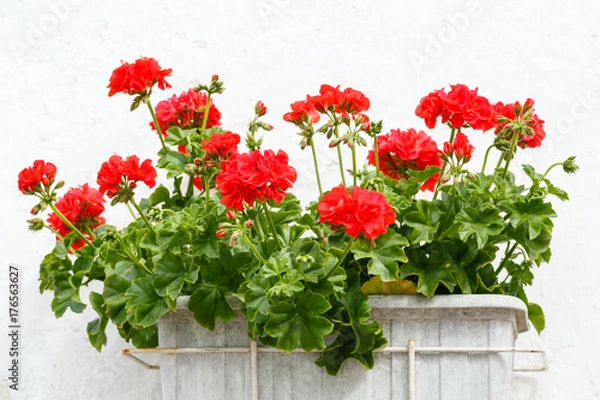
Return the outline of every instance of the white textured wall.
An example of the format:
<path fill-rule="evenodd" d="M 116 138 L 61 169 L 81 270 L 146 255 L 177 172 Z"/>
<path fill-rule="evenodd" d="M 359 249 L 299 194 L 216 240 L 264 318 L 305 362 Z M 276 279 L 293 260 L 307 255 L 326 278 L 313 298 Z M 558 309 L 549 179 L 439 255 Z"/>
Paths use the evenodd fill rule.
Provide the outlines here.
<path fill-rule="evenodd" d="M 600 138 L 596 119 L 600 114 L 600 6 L 597 1 L 487 1 L 467 0 L 406 2 L 394 1 L 306 1 L 276 0 L 244 1 L 157 1 L 5 0 L 0 9 L 0 120 L 2 124 L 0 183 L 0 377 L 7 375 L 6 298 L 7 267 L 10 262 L 21 266 L 21 392 L 12 399 L 160 399 L 158 373 L 145 370 L 117 353 L 125 345 L 111 327 L 108 347 L 100 355 L 88 344 L 84 326 L 93 316 L 89 312 L 56 320 L 50 310 L 51 297 L 37 292 L 37 268 L 42 256 L 51 249 L 53 239 L 45 234 L 31 234 L 24 223 L 34 199 L 22 197 L 16 188 L 16 175 L 38 157 L 56 162 L 60 177 L 72 186 L 95 180 L 98 164 L 114 153 L 152 158 L 158 146 L 148 127 L 146 110 L 128 113 L 129 98 L 121 94 L 109 99 L 106 87 L 111 71 L 122 59 L 132 61 L 140 55 L 151 56 L 175 71 L 170 81 L 177 92 L 218 72 L 228 90 L 215 101 L 223 114 L 223 126 L 242 133 L 255 101 L 261 98 L 269 108 L 269 119 L 276 127 L 267 144 L 289 150 L 296 165 L 308 165 L 308 153 L 301 153 L 295 145 L 294 128 L 280 119 L 290 103 L 316 91 L 323 82 L 362 89 L 371 99 L 371 118 L 384 118 L 386 128 L 426 127 L 413 113 L 420 96 L 450 83 L 466 83 L 493 101 L 535 98 L 537 112 L 546 122 L 547 139 L 539 150 L 522 151 L 521 161 L 542 167 L 576 153 L 581 170 L 575 177 L 555 173 L 555 184 L 569 191 L 572 201 L 555 204 L 560 218 L 556 221 L 552 263 L 540 269 L 529 297 L 546 307 L 547 329 L 540 337 L 530 336 L 524 343 L 545 347 L 549 366 L 546 372 L 518 374 L 515 381 L 514 399 L 600 399 L 600 346 L 597 339 L 600 326 L 600 271 L 596 249 L 600 240 L 598 203 Z M 306 168 L 302 168 L 296 193 L 314 194 Z M 125 214 L 117 209 L 106 214 L 118 225 Z M 157 93 L 155 102 L 174 92 Z"/>

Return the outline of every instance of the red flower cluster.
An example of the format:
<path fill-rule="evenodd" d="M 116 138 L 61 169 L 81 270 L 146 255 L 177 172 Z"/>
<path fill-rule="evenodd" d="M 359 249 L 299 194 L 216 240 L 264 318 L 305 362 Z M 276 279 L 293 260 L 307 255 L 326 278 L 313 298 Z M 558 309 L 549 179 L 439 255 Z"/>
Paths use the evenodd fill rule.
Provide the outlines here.
<path fill-rule="evenodd" d="M 57 170 L 56 166 L 54 164 L 40 160 L 35 160 L 32 167 L 26 168 L 21 171 L 18 176 L 18 187 L 21 192 L 25 194 L 30 194 L 38 191 L 42 186 L 47 187 L 52 184 L 55 178 Z"/>
<path fill-rule="evenodd" d="M 121 156 L 113 155 L 107 161 L 102 164 L 97 176 L 97 181 L 100 193 L 106 193 L 109 198 L 113 198 L 122 189 L 121 184 L 123 183 L 128 184 L 128 188 L 136 188 L 136 181 L 142 181 L 150 188 L 154 187 L 157 174 L 155 169 L 151 164 L 151 160 L 147 159 L 140 166 L 138 157 L 134 155 L 130 156 L 123 160 Z"/>
<path fill-rule="evenodd" d="M 336 113 L 341 114 L 358 114 L 369 109 L 370 105 L 369 99 L 360 91 L 348 88 L 343 91 L 339 91 L 339 85 L 335 87 L 325 84 L 320 87 L 318 96 L 310 97 L 310 101 L 317 111 L 321 113 L 326 113 L 332 110 Z"/>
<path fill-rule="evenodd" d="M 435 127 L 438 117 L 441 117 L 441 122 L 445 124 L 448 122 L 455 128 L 460 128 L 467 124 L 472 128 L 484 131 L 488 130 L 497 126 L 494 108 L 486 98 L 477 94 L 477 89 L 471 90 L 465 85 L 461 84 L 451 85 L 451 91 L 447 93 L 442 89 L 434 91 L 422 98 L 415 111 L 416 115 L 423 118 L 427 126 L 431 129 Z"/>
<path fill-rule="evenodd" d="M 285 191 L 292 187 L 297 177 L 296 169 L 288 165 L 289 158 L 285 152 L 280 149 L 276 154 L 271 150 L 267 150 L 262 153 L 259 149 L 248 153 L 236 153 L 222 163 L 222 171 L 216 175 L 216 187 L 221 193 L 221 203 L 229 208 L 244 211 L 244 203 L 252 206 L 257 199 L 261 202 L 269 198 L 279 204 L 286 195 Z"/>
<path fill-rule="evenodd" d="M 202 141 L 201 146 L 206 153 L 206 158 L 213 158 L 222 160 L 229 158 L 232 154 L 237 153 L 237 146 L 240 142 L 240 135 L 228 131 L 223 133 L 215 133 L 208 139 Z"/>
<path fill-rule="evenodd" d="M 172 73 L 172 69 L 162 69 L 154 58 L 142 57 L 131 64 L 122 61 L 122 65 L 114 70 L 110 78 L 108 88 L 110 89 L 109 96 L 112 96 L 117 93 L 122 92 L 128 94 L 140 94 L 151 88 L 157 82 L 160 89 L 170 88 L 172 86 L 164 80 L 168 76 Z"/>
<path fill-rule="evenodd" d="M 55 203 L 56 207 L 66 218 L 70 222 L 83 233 L 94 229 L 98 226 L 105 223 L 105 219 L 99 215 L 105 210 L 103 205 L 104 199 L 100 192 L 85 184 L 78 188 L 72 188 L 67 191 L 64 196 Z M 63 237 L 67 235 L 71 232 L 70 228 L 54 213 L 50 213 L 47 220 L 50 226 L 55 230 Z M 79 239 L 72 243 L 72 247 L 76 250 L 85 244 L 84 239 Z"/>
<path fill-rule="evenodd" d="M 182 93 L 178 96 L 174 94 L 171 98 L 162 101 L 157 104 L 155 108 L 155 112 L 158 123 L 162 132 L 166 137 L 166 130 L 174 125 L 184 129 L 201 128 L 204 118 L 204 111 L 206 106 L 207 94 L 203 92 L 197 92 L 190 88 L 188 91 Z M 211 101 L 209 110 L 206 128 L 211 128 L 220 124 L 221 114 Z M 152 129 L 156 129 L 153 122 L 151 122 Z"/>
<path fill-rule="evenodd" d="M 310 96 L 307 96 L 307 100 L 302 101 L 297 101 L 291 104 L 292 111 L 284 114 L 283 119 L 287 122 L 291 122 L 297 125 L 303 123 L 316 123 L 319 121 L 320 117 L 319 113 L 315 110 L 314 105 L 310 101 Z"/>
<path fill-rule="evenodd" d="M 348 88 L 342 91 L 339 89 L 339 85 L 335 87 L 325 84 L 321 86 L 318 96 L 307 96 L 306 101 L 298 101 L 291 104 L 292 112 L 287 113 L 283 116 L 285 121 L 297 124 L 304 122 L 310 122 L 315 123 L 319 121 L 319 113 L 326 114 L 331 111 L 341 115 L 344 118 L 360 119 L 363 126 L 368 127 L 369 123 L 369 118 L 361 113 L 369 109 L 370 105 L 369 99 L 360 91 Z"/>
<path fill-rule="evenodd" d="M 363 233 L 367 239 L 373 239 L 386 232 L 389 225 L 395 222 L 396 218 L 394 211 L 385 198 L 380 192 L 372 191 L 355 186 L 351 193 L 343 185 L 339 185 L 329 192 L 324 194 L 321 200 L 317 206 L 317 210 L 320 214 L 320 223 L 328 221 L 334 229 L 342 225 L 349 236 L 356 237 Z"/>
<path fill-rule="evenodd" d="M 442 161 L 439 155 L 439 151 L 435 142 L 431 137 L 420 131 L 411 128 L 405 132 L 397 129 L 391 130 L 389 134 L 377 136 L 379 163 L 381 171 L 386 175 L 394 179 L 409 179 L 408 170 L 424 170 L 429 166 L 442 166 Z M 421 185 L 421 190 L 433 190 L 440 174 L 436 174 Z M 375 166 L 374 152 L 372 149 L 368 155 L 368 163 Z"/>
<path fill-rule="evenodd" d="M 448 142 L 444 143 L 443 152 L 445 156 L 449 157 L 453 155 L 459 160 L 468 161 L 472 158 L 472 155 L 474 148 L 470 143 L 466 135 L 459 131 L 456 135 L 452 143 Z"/>
<path fill-rule="evenodd" d="M 517 144 L 522 148 L 532 148 L 539 147 L 546 134 L 543 127 L 544 123 L 533 111 L 534 101 L 531 99 L 527 99 L 522 107 L 519 102 L 504 105 L 501 101 L 495 105 L 495 109 L 498 116 L 513 120 L 519 117 L 531 128 L 531 135 L 520 134 Z M 500 122 L 494 133 L 496 134 L 500 133 L 506 126 L 510 122 Z M 516 109 L 520 114 L 518 117 L 515 111 Z"/>

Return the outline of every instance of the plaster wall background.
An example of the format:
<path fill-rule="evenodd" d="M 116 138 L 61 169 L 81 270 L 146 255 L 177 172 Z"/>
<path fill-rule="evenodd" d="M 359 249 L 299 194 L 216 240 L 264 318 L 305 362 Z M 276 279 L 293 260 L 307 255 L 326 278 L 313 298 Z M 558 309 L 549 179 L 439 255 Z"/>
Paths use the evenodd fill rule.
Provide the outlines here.
<path fill-rule="evenodd" d="M 20 392 L 11 392 L 12 399 L 161 399 L 158 372 L 145 370 L 117 353 L 128 345 L 109 327 L 109 345 L 101 354 L 88 345 L 85 324 L 94 317 L 90 309 L 79 315 L 68 313 L 57 321 L 50 310 L 51 295 L 37 292 L 38 263 L 54 244 L 49 234 L 28 232 L 25 221 L 34 201 L 17 192 L 17 173 L 38 158 L 54 162 L 68 187 L 95 181 L 97 169 L 112 154 L 154 157 L 159 143 L 149 128 L 147 110 L 128 112 L 130 97 L 123 95 L 107 96 L 108 77 L 121 60 L 132 61 L 142 55 L 157 58 L 163 68 L 173 68 L 172 90 L 155 92 L 154 103 L 219 74 L 228 90 L 215 99 L 224 127 L 243 134 L 256 100 L 262 100 L 270 110 L 266 119 L 276 127 L 266 138 L 266 146 L 285 149 L 301 174 L 293 192 L 309 200 L 317 193 L 310 166 L 310 154 L 299 150 L 295 128 L 281 119 L 291 103 L 317 91 L 323 83 L 359 89 L 371 99 L 370 117 L 374 120 L 384 119 L 384 129 L 413 127 L 428 130 L 413 112 L 421 97 L 448 84 L 465 83 L 493 101 L 535 100 L 537 113 L 545 120 L 547 136 L 541 148 L 520 152 L 517 162 L 534 164 L 539 170 L 575 154 L 581 169 L 574 177 L 555 171 L 552 182 L 570 193 L 571 202 L 554 202 L 559 217 L 555 222 L 552 262 L 540 268 L 528 296 L 546 309 L 547 329 L 540 335 L 528 334 L 520 340 L 523 345 L 541 346 L 547 350 L 548 371 L 515 374 L 514 399 L 600 399 L 600 344 L 600 307 L 598 255 L 600 213 L 596 204 L 600 193 L 600 139 L 596 119 L 600 114 L 600 5 L 596 0 L 573 1 L 553 0 L 487 2 L 482 0 L 421 1 L 417 2 L 283 0 L 233 1 L 152 1 L 13 0 L 0 6 L 0 119 L 3 123 L 0 150 L 0 378 L 8 375 L 8 338 L 6 333 L 8 264 L 20 266 L 21 302 L 21 363 Z M 122 227 L 128 215 L 119 208 L 107 211 L 106 219 Z M 447 139 L 444 127 L 430 131 L 439 143 Z M 490 141 L 490 131 L 475 141 L 482 151 Z M 329 157 L 328 167 L 335 172 L 334 159 L 323 147 L 321 159 Z M 531 366 L 541 360 L 526 358 L 517 362 Z M 334 172 L 324 186 L 337 184 Z"/>

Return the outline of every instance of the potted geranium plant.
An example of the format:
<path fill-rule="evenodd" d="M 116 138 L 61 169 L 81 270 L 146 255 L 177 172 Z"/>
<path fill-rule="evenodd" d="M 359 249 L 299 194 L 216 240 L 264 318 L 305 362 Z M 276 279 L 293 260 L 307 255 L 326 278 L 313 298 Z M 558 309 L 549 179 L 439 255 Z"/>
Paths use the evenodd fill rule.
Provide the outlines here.
<path fill-rule="evenodd" d="M 550 166 L 541 174 L 528 164 L 522 167 L 530 182 L 517 183 L 512 170 L 515 152 L 540 146 L 545 136 L 542 120 L 535 113 L 533 101 L 493 104 L 461 83 L 431 93 L 421 99 L 415 111 L 431 129 L 439 123 L 449 126 L 449 139 L 440 146 L 421 129 L 392 129 L 383 135 L 383 122 L 372 122 L 365 113 L 371 107 L 368 98 L 358 90 L 322 85 L 318 94 L 293 103 L 283 118 L 299 129 L 301 148 L 311 150 L 319 198 L 305 208 L 290 191 L 298 175 L 284 151 L 264 150 L 259 133 L 273 128 L 262 120 L 267 108 L 259 100 L 245 138 L 246 151 L 239 150 L 241 136 L 222 127 L 213 97 L 224 89 L 216 75 L 209 82 L 151 106 L 152 90 L 170 88 L 166 80 L 172 69 L 163 69 L 153 58 L 142 58 L 115 68 L 109 82 L 109 97 L 119 92 L 133 96 L 131 111 L 143 104 L 148 108 L 160 148 L 155 166 L 164 169 L 171 182 L 158 185 L 148 198 L 136 200 L 135 189 L 140 183 L 155 188 L 157 176 L 153 161 L 115 154 L 100 167 L 95 188 L 87 183 L 58 195 L 65 182 L 56 179 L 56 165 L 39 159 L 19 174 L 19 190 L 40 200 L 32 209 L 31 230 L 50 229 L 58 241 L 40 265 L 40 291 L 54 291 L 52 309 L 59 318 L 68 308 L 79 314 L 87 305 L 79 297 L 80 288 L 100 280 L 102 290 L 90 292 L 89 302 L 99 317 L 86 326 L 91 344 L 99 351 L 106 342 L 105 328 L 111 320 L 123 338 L 137 347 L 157 347 L 157 320 L 175 310 L 181 297 L 197 323 L 213 331 L 217 320 L 231 321 L 242 312 L 250 338 L 289 353 L 297 349 L 323 352 L 315 363 L 334 376 L 349 357 L 370 369 L 374 364 L 373 351 L 386 347 L 386 331 L 370 314 L 369 295 L 385 293 L 417 294 L 425 298 L 440 294 L 503 294 L 517 297 L 527 305 L 530 320 L 539 332 L 545 327 L 541 307 L 528 301 L 524 288 L 533 282 L 533 268 L 550 260 L 550 241 L 555 213 L 547 197 L 551 195 L 565 201 L 569 196 L 550 182 L 547 174 L 558 165 L 569 174 L 577 170 L 573 157 Z M 314 135 L 325 135 L 339 160 L 340 185 L 332 188 L 322 187 Z M 467 135 L 473 130 L 485 131 L 491 140 L 481 167 L 467 170 L 474 149 Z M 132 222 L 118 229 L 104 220 L 105 196 L 113 206 L 122 203 L 132 212 Z M 366 167 L 357 157 L 358 146 L 370 146 Z M 46 220 L 37 215 L 49 209 Z"/>

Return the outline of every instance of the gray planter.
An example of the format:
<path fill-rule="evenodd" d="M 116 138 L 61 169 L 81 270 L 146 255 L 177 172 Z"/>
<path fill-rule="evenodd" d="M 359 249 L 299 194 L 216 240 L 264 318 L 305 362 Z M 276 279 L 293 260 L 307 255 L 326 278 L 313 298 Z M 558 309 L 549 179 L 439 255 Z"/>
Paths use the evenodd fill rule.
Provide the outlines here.
<path fill-rule="evenodd" d="M 300 352 L 288 354 L 260 348 L 257 353 L 251 353 L 245 318 L 238 318 L 228 324 L 218 323 L 213 333 L 198 325 L 186 307 L 186 299 L 180 299 L 177 312 L 166 314 L 158 323 L 160 347 L 180 349 L 162 358 L 160 365 L 164 400 L 221 399 L 297 399 L 324 400 L 342 399 L 373 400 L 382 399 L 457 400 L 497 400 L 510 398 L 513 362 L 513 353 L 505 350 L 513 347 L 518 333 L 528 330 L 526 306 L 514 297 L 495 295 L 439 295 L 429 299 L 420 296 L 392 295 L 388 296 L 370 296 L 369 302 L 373 309 L 372 315 L 382 323 L 390 348 L 377 354 L 373 370 L 367 371 L 352 359 L 347 362 L 338 376 L 331 377 L 313 363 L 319 355 Z M 408 352 L 414 342 L 416 353 Z"/>

